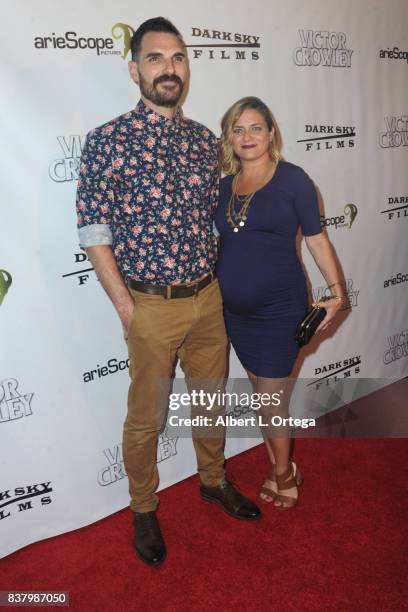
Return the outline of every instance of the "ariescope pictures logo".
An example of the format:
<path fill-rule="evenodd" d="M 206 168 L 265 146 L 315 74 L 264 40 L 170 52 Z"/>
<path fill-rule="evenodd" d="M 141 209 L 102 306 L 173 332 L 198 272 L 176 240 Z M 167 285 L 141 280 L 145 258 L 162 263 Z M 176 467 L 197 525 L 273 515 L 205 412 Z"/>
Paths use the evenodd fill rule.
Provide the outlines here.
<path fill-rule="evenodd" d="M 32 415 L 32 409 L 31 404 L 33 399 L 34 393 L 28 393 L 20 392 L 19 387 L 19 383 L 16 379 L 10 378 L 0 381 L 0 423 L 3 423 L 27 417 Z"/>
<path fill-rule="evenodd" d="M 112 358 L 107 361 L 106 365 L 102 365 L 97 364 L 96 368 L 86 372 L 83 375 L 83 382 L 86 383 L 99 379 L 103 378 L 109 375 L 117 373 L 129 369 L 130 362 L 128 358 L 126 359 L 119 360 L 116 358 Z"/>
<path fill-rule="evenodd" d="M 379 143 L 382 148 L 391 148 L 404 146 L 408 146 L 408 115 L 401 115 L 399 116 L 386 116 L 384 119 L 386 130 L 380 133 Z"/>
<path fill-rule="evenodd" d="M 402 283 L 408 282 L 408 274 L 404 274 L 400 272 L 395 275 L 393 275 L 388 279 L 384 280 L 384 288 L 401 284 Z"/>
<path fill-rule="evenodd" d="M 61 149 L 62 155 L 52 161 L 49 166 L 49 177 L 55 182 L 66 182 L 78 180 L 79 176 L 79 167 L 82 150 L 86 139 L 86 135 L 71 135 L 67 136 L 58 136 L 57 139 Z"/>
<path fill-rule="evenodd" d="M 103 453 L 108 463 L 99 471 L 98 478 L 98 484 L 101 486 L 108 486 L 128 476 L 127 475 L 124 464 L 122 448 L 122 444 L 117 444 L 112 448 L 105 449 Z M 171 458 L 177 455 L 177 447 L 178 437 L 169 437 L 166 428 L 159 437 L 157 451 L 157 463 Z"/>
<path fill-rule="evenodd" d="M 298 30 L 300 41 L 300 46 L 296 47 L 293 52 L 293 60 L 295 65 L 313 67 L 320 66 L 338 68 L 347 68 L 351 66 L 351 58 L 353 51 L 347 47 L 346 33 L 338 32 L 307 30 Z"/>
<path fill-rule="evenodd" d="M 405 60 L 408 64 L 408 51 L 403 51 L 398 48 L 398 47 L 395 46 L 391 49 L 389 48 L 382 50 L 379 51 L 379 57 L 382 59 L 400 59 Z"/>
<path fill-rule="evenodd" d="M 392 197 L 388 197 L 388 204 L 391 208 L 386 209 L 381 211 L 380 210 L 381 214 L 386 214 L 388 220 L 395 219 L 401 219 L 404 217 L 408 217 L 408 196 L 394 196 Z"/>
<path fill-rule="evenodd" d="M 14 513 L 19 513 L 36 508 L 49 505 L 52 501 L 51 497 L 48 494 L 52 492 L 51 481 L 31 485 L 19 486 L 13 489 L 9 489 L 0 491 L 0 520 L 8 518 Z"/>
<path fill-rule="evenodd" d="M 64 50 L 73 51 L 82 51 L 91 52 L 99 56 L 108 55 L 117 55 L 122 57 L 122 59 L 126 59 L 130 49 L 131 38 L 134 32 L 133 28 L 127 24 L 118 22 L 111 29 L 111 36 L 94 36 L 74 31 L 67 31 L 63 33 L 52 32 L 51 34 L 35 36 L 33 43 L 35 49 L 39 50 L 58 51 Z M 114 43 L 116 39 L 119 43 Z"/>
<path fill-rule="evenodd" d="M 296 141 L 299 143 L 305 143 L 305 151 L 325 151 L 342 149 L 354 147 L 356 134 L 356 128 L 352 126 L 331 125 L 309 124 L 305 124 L 304 137 Z"/>
<path fill-rule="evenodd" d="M 330 217 L 325 217 L 322 215 L 320 216 L 320 220 L 322 228 L 326 228 L 330 227 L 335 229 L 346 228 L 351 229 L 358 212 L 357 205 L 350 203 L 344 205 L 343 214 L 337 215 Z"/>
<path fill-rule="evenodd" d="M 347 303 L 342 306 L 342 310 L 358 307 L 358 303 L 360 290 L 355 287 L 353 278 L 348 278 L 342 286 L 335 288 L 339 291 L 341 291 L 341 295 L 347 294 Z M 331 295 L 330 289 L 325 285 L 324 286 L 320 286 L 312 288 L 312 296 L 313 302 L 319 302 L 323 298 Z"/>
<path fill-rule="evenodd" d="M 384 354 L 383 361 L 387 365 L 408 356 L 408 328 L 397 333 L 387 337 L 388 346 Z"/>
<path fill-rule="evenodd" d="M 85 253 L 74 253 L 74 263 L 82 269 L 77 268 L 73 271 L 62 274 L 62 278 L 75 278 L 79 286 L 85 285 L 88 281 L 90 277 L 90 273 L 94 272 L 94 268 L 91 266 L 89 266 L 89 259 Z"/>
<path fill-rule="evenodd" d="M 259 60 L 260 36 L 244 33 L 239 33 L 194 26 L 191 30 L 192 43 L 186 44 L 187 49 L 191 47 L 192 59 L 227 60 L 236 60 L 241 61 L 250 60 L 254 61 Z"/>
<path fill-rule="evenodd" d="M 329 385 L 333 382 L 337 382 L 343 379 L 349 378 L 360 372 L 361 356 L 352 356 L 352 357 L 341 360 L 320 366 L 315 368 L 314 375 L 316 378 L 306 386 L 312 386 L 317 390 L 323 385 Z"/>
<path fill-rule="evenodd" d="M 1 269 L 0 270 L 0 305 L 1 305 L 12 283 L 12 277 L 10 273 L 5 270 Z"/>

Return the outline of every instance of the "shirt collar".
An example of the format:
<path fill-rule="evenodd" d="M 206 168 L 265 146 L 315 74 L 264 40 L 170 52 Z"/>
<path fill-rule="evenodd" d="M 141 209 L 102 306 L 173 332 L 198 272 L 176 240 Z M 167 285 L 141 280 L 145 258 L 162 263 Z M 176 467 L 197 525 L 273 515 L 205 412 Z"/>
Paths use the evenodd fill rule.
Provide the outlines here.
<path fill-rule="evenodd" d="M 174 117 L 170 119 L 160 114 L 152 109 L 146 105 L 142 99 L 140 99 L 135 108 L 135 112 L 142 116 L 147 122 L 153 126 L 160 126 L 160 127 L 177 125 L 180 124 L 183 117 L 181 109 L 179 108 L 176 113 Z"/>

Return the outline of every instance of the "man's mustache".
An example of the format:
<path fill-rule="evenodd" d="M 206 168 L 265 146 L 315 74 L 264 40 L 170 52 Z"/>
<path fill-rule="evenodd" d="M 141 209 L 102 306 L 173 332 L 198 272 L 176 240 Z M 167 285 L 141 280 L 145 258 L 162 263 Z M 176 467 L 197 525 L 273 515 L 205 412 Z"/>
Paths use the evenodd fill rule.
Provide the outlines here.
<path fill-rule="evenodd" d="M 153 85 L 155 86 L 162 82 L 171 81 L 175 82 L 181 86 L 183 86 L 183 82 L 179 76 L 175 75 L 167 75 L 165 74 L 158 77 L 153 81 Z"/>

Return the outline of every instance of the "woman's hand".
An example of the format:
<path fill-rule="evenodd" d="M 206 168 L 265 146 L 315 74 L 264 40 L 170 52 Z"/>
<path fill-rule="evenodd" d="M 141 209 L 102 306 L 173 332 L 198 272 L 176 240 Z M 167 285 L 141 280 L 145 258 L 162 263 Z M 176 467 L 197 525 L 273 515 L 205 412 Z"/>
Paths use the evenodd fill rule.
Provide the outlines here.
<path fill-rule="evenodd" d="M 341 298 L 337 297 L 333 297 L 313 304 L 325 308 L 327 313 L 325 317 L 318 327 L 316 332 L 325 330 L 329 326 L 339 310 L 340 310 L 345 303 L 348 297 Z"/>

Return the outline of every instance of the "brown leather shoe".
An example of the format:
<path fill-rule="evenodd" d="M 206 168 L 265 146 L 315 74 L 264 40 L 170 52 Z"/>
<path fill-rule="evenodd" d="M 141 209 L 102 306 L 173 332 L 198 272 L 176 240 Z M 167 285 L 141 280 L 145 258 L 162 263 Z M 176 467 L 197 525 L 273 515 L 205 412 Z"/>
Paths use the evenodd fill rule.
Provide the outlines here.
<path fill-rule="evenodd" d="M 135 535 L 134 540 L 134 545 L 139 558 L 146 563 L 150 565 L 157 565 L 164 561 L 166 557 L 166 548 L 155 511 L 148 511 L 150 512 L 135 513 L 134 520 Z"/>
<path fill-rule="evenodd" d="M 208 502 L 221 504 L 225 512 L 237 519 L 250 520 L 260 519 L 261 515 L 261 511 L 253 502 L 241 494 L 228 480 L 224 479 L 217 487 L 209 487 L 201 484 L 200 489 L 200 494 L 203 499 Z"/>

